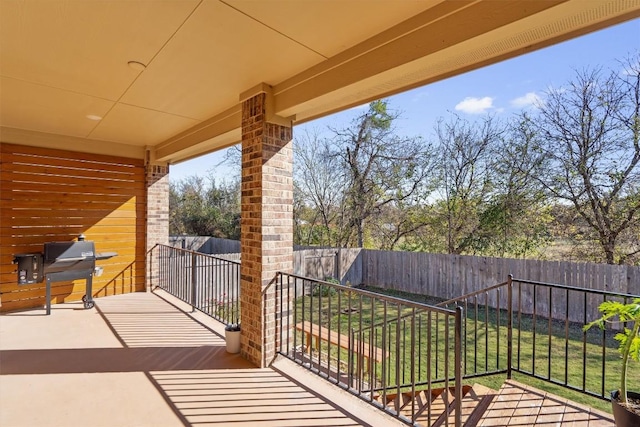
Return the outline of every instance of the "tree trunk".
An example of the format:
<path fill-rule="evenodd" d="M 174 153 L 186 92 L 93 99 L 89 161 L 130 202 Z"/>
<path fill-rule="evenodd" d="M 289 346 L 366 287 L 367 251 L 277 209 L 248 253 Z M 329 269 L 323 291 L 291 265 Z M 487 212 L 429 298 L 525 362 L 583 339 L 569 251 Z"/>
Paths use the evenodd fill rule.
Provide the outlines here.
<path fill-rule="evenodd" d="M 611 239 L 610 238 L 608 242 L 603 242 L 603 249 L 605 253 L 606 263 L 609 264 L 614 264 L 615 245 L 615 241 L 611 241 Z"/>

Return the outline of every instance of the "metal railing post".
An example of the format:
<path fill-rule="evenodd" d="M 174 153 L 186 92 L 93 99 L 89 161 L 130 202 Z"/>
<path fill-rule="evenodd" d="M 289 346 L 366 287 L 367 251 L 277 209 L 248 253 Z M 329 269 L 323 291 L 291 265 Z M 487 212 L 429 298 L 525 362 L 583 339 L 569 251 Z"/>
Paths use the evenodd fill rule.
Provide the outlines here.
<path fill-rule="evenodd" d="M 508 315 L 507 324 L 507 379 L 512 379 L 512 363 L 513 353 L 512 355 L 513 348 L 512 344 L 513 332 L 512 318 L 513 302 L 513 294 L 512 289 L 513 279 L 513 275 L 509 274 L 507 281 L 507 317 Z"/>
<path fill-rule="evenodd" d="M 191 268 L 192 272 L 191 277 L 191 298 L 192 312 L 195 312 L 195 308 L 197 304 L 197 272 L 196 267 L 197 261 L 195 252 L 191 252 Z"/>
<path fill-rule="evenodd" d="M 463 397 L 462 371 L 462 319 L 463 309 L 461 306 L 457 306 L 455 310 L 455 365 L 454 369 L 455 375 L 455 412 L 454 416 L 455 420 L 455 427 L 462 427 L 462 401 Z"/>

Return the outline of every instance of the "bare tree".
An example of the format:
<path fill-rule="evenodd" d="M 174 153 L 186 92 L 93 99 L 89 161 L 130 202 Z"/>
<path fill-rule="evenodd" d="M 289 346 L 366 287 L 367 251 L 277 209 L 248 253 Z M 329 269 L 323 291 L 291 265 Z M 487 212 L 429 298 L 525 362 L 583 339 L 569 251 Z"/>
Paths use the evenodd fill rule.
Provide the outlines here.
<path fill-rule="evenodd" d="M 445 249 L 449 254 L 458 254 L 469 252 L 473 247 L 473 240 L 477 238 L 481 226 L 480 215 L 489 198 L 493 187 L 492 176 L 495 153 L 503 131 L 491 116 L 484 117 L 480 124 L 470 122 L 454 115 L 449 121 L 439 120 L 436 125 L 439 154 L 437 164 L 439 186 L 436 192 L 439 196 L 434 205 L 436 215 L 433 219 L 432 228 L 446 239 Z"/>
<path fill-rule="evenodd" d="M 401 202 L 411 200 L 425 183 L 429 170 L 429 154 L 420 138 L 400 137 L 395 130 L 393 124 L 399 114 L 388 109 L 387 100 L 370 102 L 368 110 L 354 120 L 352 126 L 345 129 L 334 130 L 335 155 L 344 163 L 344 180 L 346 184 L 345 205 L 346 230 L 350 233 L 355 231 L 355 244 L 361 248 L 364 244 L 365 222 L 386 207 Z"/>
<path fill-rule="evenodd" d="M 343 240 L 340 226 L 343 207 L 345 188 L 342 178 L 345 174 L 340 170 L 343 166 L 337 157 L 332 155 L 330 141 L 322 138 L 314 130 L 302 134 L 296 138 L 294 148 L 294 181 L 296 190 L 294 199 L 297 207 L 294 217 L 300 240 L 303 236 L 301 231 L 305 225 L 308 230 L 305 241 L 298 240 L 298 243 L 340 246 Z"/>
<path fill-rule="evenodd" d="M 509 122 L 505 136 L 499 143 L 492 169 L 493 188 L 487 205 L 481 213 L 480 222 L 481 233 L 477 241 L 483 253 L 491 255 L 525 257 L 532 254 L 549 241 L 548 227 L 552 219 L 549 201 L 542 187 L 534 177 L 541 173 L 541 165 L 536 152 L 539 145 L 538 136 L 528 125 L 528 115 L 524 115 Z"/>
<path fill-rule="evenodd" d="M 425 228 L 428 223 L 428 216 L 425 215 L 425 211 L 429 209 L 428 205 L 424 202 L 420 203 L 415 200 L 405 200 L 396 202 L 384 208 L 377 216 L 377 220 L 371 224 L 371 234 L 373 238 L 378 244 L 379 249 L 384 250 L 395 250 L 398 248 L 412 248 L 413 236 L 420 231 Z"/>
<path fill-rule="evenodd" d="M 638 230 L 640 208 L 640 55 L 635 55 L 622 64 L 621 69 L 606 73 L 600 69 L 580 71 L 564 88 L 547 91 L 545 102 L 540 106 L 538 115 L 532 118 L 531 124 L 540 136 L 539 154 L 544 163 L 544 172 L 537 177 L 552 196 L 571 205 L 593 232 L 607 263 L 623 262 L 640 251 L 637 246 L 622 248 L 618 240 L 632 229 Z"/>

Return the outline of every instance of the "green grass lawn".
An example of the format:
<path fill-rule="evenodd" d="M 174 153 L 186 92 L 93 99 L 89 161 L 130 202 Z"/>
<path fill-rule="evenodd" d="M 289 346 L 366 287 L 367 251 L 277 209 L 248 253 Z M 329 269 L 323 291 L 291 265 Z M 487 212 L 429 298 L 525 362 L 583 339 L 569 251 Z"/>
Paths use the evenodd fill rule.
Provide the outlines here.
<path fill-rule="evenodd" d="M 375 388 L 405 386 L 413 381 L 424 384 L 431 380 L 437 388 L 437 381 L 453 377 L 455 364 L 453 359 L 455 325 L 453 316 L 423 311 L 405 304 L 382 300 L 347 291 L 338 292 L 327 287 L 316 287 L 311 294 L 297 299 L 294 308 L 295 322 L 303 320 L 322 325 L 342 335 L 351 335 L 357 342 L 365 342 L 385 350 L 387 357 L 383 363 L 375 363 L 370 373 L 363 375 L 357 372 L 357 360 L 349 360 L 347 350 L 322 342 L 321 349 L 326 361 L 331 360 L 335 370 L 340 360 L 340 371 L 352 373 L 366 382 L 375 384 Z M 513 332 L 513 368 L 521 371 L 595 393 L 605 393 L 618 388 L 621 363 L 617 346 L 610 333 L 603 336 L 603 331 L 593 330 L 583 334 L 580 324 L 552 321 L 540 316 L 514 315 Z M 476 300 L 464 306 L 462 327 L 463 345 L 462 373 L 467 376 L 507 370 L 507 310 L 496 310 Z M 610 412 L 610 403 L 525 374 L 514 373 L 513 378 L 518 381 L 589 406 Z M 502 373 L 464 380 L 471 384 L 476 382 L 496 390 L 500 388 L 507 375 Z M 425 296 L 386 291 L 374 288 L 366 288 L 372 291 L 421 303 L 434 304 L 440 301 Z M 640 369 L 636 369 L 629 374 L 628 385 L 640 384 Z M 300 333 L 295 339 L 298 344 L 303 343 Z"/>

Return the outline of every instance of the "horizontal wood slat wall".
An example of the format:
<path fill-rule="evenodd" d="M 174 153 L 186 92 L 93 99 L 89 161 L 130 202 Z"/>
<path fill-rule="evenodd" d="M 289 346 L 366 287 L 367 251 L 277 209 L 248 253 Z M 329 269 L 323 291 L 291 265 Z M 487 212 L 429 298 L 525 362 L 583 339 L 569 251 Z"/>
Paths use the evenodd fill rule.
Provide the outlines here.
<path fill-rule="evenodd" d="M 0 312 L 42 306 L 45 298 L 45 284 L 17 285 L 16 265 L 11 264 L 15 253 L 43 252 L 44 242 L 75 240 L 80 233 L 95 242 L 96 252 L 118 252 L 116 257 L 96 263 L 105 269 L 102 276 L 93 278 L 93 291 L 95 297 L 145 290 L 145 233 L 146 197 L 144 164 L 142 160 L 0 143 Z M 57 303 L 80 300 L 85 293 L 85 280 L 52 283 L 52 302 Z"/>

